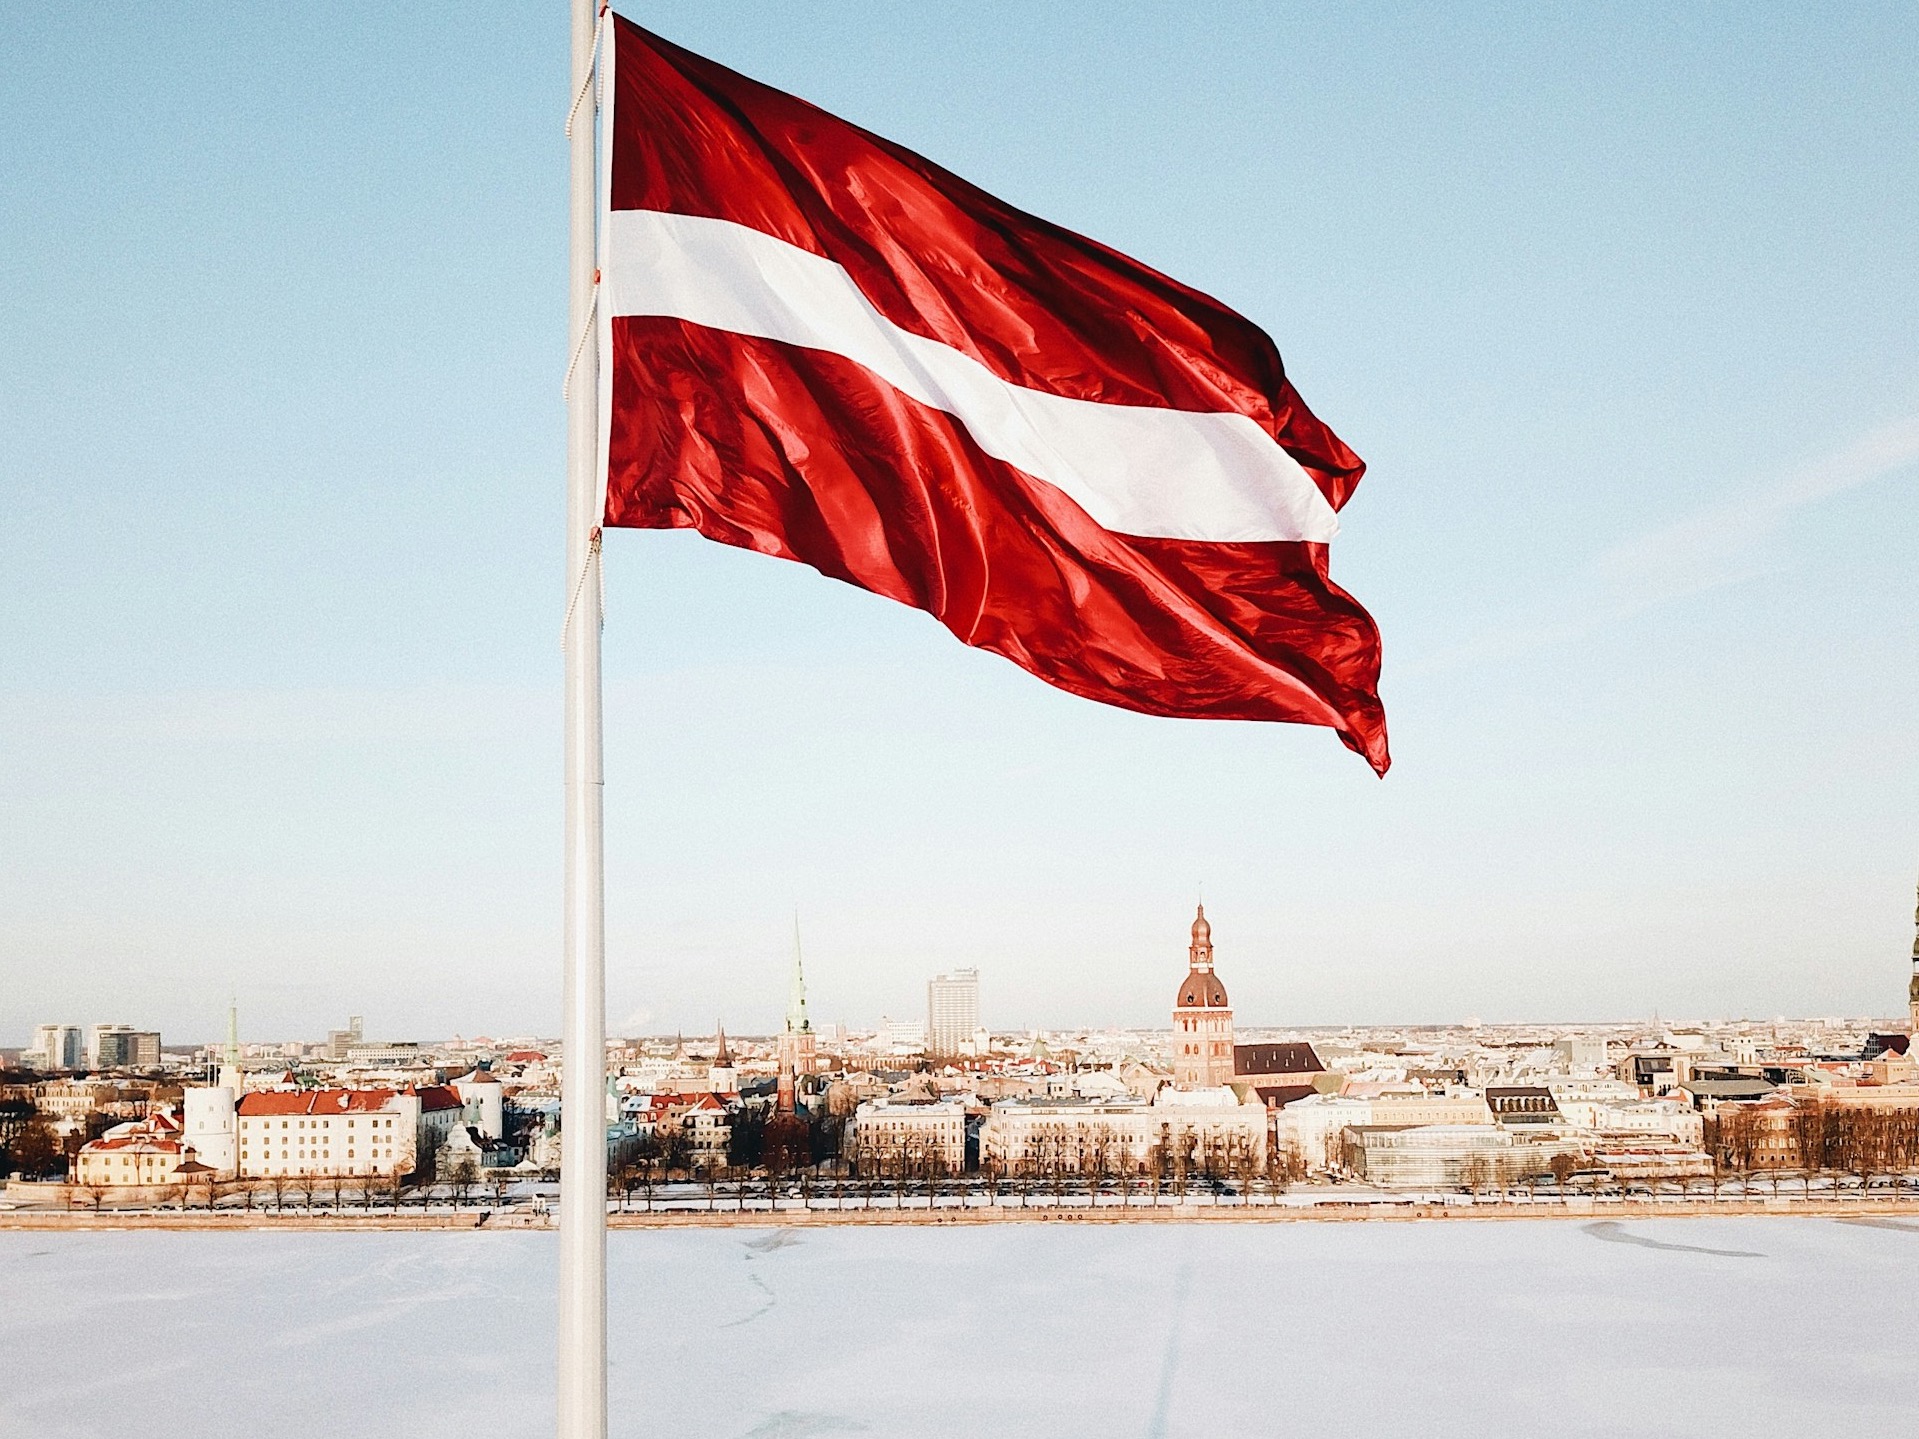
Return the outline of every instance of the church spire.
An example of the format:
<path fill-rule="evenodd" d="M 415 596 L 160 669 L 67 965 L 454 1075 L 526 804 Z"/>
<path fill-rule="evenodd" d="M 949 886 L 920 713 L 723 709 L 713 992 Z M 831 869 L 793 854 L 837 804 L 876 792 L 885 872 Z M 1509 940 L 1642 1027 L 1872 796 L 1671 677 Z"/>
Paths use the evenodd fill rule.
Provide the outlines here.
<path fill-rule="evenodd" d="M 1210 925 L 1206 918 L 1202 901 L 1198 904 L 1196 918 L 1192 926 L 1189 950 L 1189 961 L 1191 969 L 1204 973 L 1210 972 L 1213 964 L 1213 950 Z"/>
<path fill-rule="evenodd" d="M 717 1047 L 713 1062 L 714 1067 L 732 1067 L 732 1057 L 728 1048 L 723 1023 L 716 1020 Z"/>
<path fill-rule="evenodd" d="M 786 1018 L 786 1029 L 788 1033 L 799 1034 L 810 1032 L 811 1028 L 807 1012 L 803 961 L 798 917 L 796 912 L 794 923 L 794 947 L 793 966 L 789 992 L 789 1003 Z"/>

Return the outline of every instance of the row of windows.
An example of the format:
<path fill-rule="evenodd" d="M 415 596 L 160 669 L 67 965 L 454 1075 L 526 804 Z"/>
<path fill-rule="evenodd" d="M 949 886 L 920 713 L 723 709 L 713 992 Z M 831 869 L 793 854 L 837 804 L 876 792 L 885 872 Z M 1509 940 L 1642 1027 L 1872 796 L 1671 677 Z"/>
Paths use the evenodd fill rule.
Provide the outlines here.
<path fill-rule="evenodd" d="M 368 1123 L 371 1128 L 392 1128 L 394 1123 L 392 1118 L 383 1119 L 370 1119 Z M 293 1127 L 304 1129 L 308 1127 L 307 1120 L 290 1121 L 282 1119 L 279 1127 L 284 1130 Z M 311 1122 L 314 1128 L 331 1128 L 333 1122 L 331 1118 L 323 1120 L 317 1119 Z M 243 1130 L 256 1122 L 243 1117 L 239 1122 Z M 269 1119 L 258 1121 L 264 1129 L 272 1129 L 273 1121 Z M 356 1121 L 350 1118 L 344 1121 L 347 1128 L 354 1128 Z"/>

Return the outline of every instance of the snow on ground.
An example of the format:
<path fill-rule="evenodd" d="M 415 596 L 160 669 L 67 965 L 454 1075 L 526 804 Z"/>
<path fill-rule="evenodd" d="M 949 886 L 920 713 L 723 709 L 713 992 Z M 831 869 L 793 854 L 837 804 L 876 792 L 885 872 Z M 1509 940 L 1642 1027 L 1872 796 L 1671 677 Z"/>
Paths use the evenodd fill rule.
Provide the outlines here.
<path fill-rule="evenodd" d="M 1919 1377 L 1910 1313 L 1919 1267 L 1919 1220 L 1704 1218 L 1633 1222 L 1487 1221 L 631 1230 L 611 1234 L 611 1400 L 614 1435 L 779 1436 L 1216 1436 L 1801 1435 L 1910 1432 Z M 101 1437 L 156 1430 L 258 1436 L 550 1434 L 555 1237 L 511 1232 L 136 1233 L 0 1233 L 0 1433 Z"/>

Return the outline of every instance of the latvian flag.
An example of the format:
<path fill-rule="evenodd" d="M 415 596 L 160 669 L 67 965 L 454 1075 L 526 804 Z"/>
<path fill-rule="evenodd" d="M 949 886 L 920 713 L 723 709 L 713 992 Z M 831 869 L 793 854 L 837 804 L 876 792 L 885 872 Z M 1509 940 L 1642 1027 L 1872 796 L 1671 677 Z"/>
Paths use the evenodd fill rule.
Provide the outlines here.
<path fill-rule="evenodd" d="M 694 529 L 715 540 L 787 559 L 933 614 L 963 642 L 999 653 L 1065 691 L 1145 713 L 1328 725 L 1382 774 L 1389 763 L 1374 622 L 1329 576 L 1327 548 L 1364 465 L 1301 401 L 1266 333 L 1219 303 L 1101 245 L 1013 208 L 909 151 L 614 18 L 608 51 L 601 311 L 606 526 Z"/>

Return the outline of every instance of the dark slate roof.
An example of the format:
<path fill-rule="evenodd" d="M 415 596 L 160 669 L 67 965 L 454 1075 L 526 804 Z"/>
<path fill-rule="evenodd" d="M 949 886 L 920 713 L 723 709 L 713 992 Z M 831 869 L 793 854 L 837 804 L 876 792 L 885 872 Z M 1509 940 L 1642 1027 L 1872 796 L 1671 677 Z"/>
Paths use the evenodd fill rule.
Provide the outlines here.
<path fill-rule="evenodd" d="M 1874 1032 L 1869 1035 L 1863 1054 L 1866 1059 L 1877 1059 L 1889 1052 L 1903 1056 L 1910 1052 L 1911 1037 L 1902 1033 L 1882 1033 Z"/>
<path fill-rule="evenodd" d="M 1758 1097 L 1769 1093 L 1778 1086 L 1771 1081 L 1757 1076 L 1730 1076 L 1721 1078 L 1694 1078 L 1679 1087 L 1693 1094 L 1713 1099 L 1734 1099 Z"/>
<path fill-rule="evenodd" d="M 1541 1086 L 1488 1086 L 1484 1092 L 1485 1099 L 1494 1116 L 1502 1118 L 1545 1120 L 1557 1115 L 1557 1107 L 1549 1089 Z"/>
<path fill-rule="evenodd" d="M 1311 1084 L 1276 1086 L 1255 1086 L 1255 1092 L 1263 1103 L 1270 1107 L 1282 1107 L 1295 1101 L 1313 1095 L 1316 1091 Z"/>
<path fill-rule="evenodd" d="M 1236 1044 L 1234 1048 L 1234 1067 L 1236 1075 L 1292 1074 L 1324 1072 L 1324 1067 L 1310 1044 L 1303 1042 Z"/>

